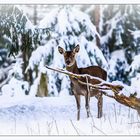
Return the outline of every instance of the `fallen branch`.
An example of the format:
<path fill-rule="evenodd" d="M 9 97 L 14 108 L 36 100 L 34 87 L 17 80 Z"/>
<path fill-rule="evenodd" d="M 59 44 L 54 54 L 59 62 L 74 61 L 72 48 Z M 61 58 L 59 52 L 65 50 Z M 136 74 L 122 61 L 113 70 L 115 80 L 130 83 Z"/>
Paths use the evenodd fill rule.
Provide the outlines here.
<path fill-rule="evenodd" d="M 77 80 L 78 80 L 79 83 L 84 85 L 88 87 L 89 90 L 90 88 L 90 91 L 95 89 L 98 90 L 102 91 L 102 92 L 104 95 L 114 99 L 118 102 L 124 105 L 134 109 L 138 111 L 138 112 L 140 116 L 140 98 L 137 98 L 137 97 L 130 94 L 130 96 L 128 97 L 122 93 L 121 93 L 123 88 L 125 88 L 121 85 L 115 85 L 111 83 L 105 81 L 99 78 L 86 74 L 75 74 L 62 69 L 60 69 L 52 68 L 47 66 L 45 67 L 51 70 L 57 71 L 57 72 L 65 74 Z M 113 91 L 114 95 L 109 95 L 107 92 L 107 90 L 109 90 Z M 90 81 L 93 81 L 93 79 L 95 84 L 94 84 Z M 87 82 L 84 82 L 85 81 Z"/>
<path fill-rule="evenodd" d="M 77 79 L 79 83 L 87 86 L 87 83 L 83 81 L 87 81 L 88 78 L 88 82 L 90 89 L 92 88 L 96 89 L 107 90 L 112 90 L 117 93 L 119 91 L 124 87 L 120 85 L 114 85 L 103 80 L 97 77 L 92 76 L 87 74 L 75 74 L 71 72 L 69 72 L 63 69 L 53 68 L 52 68 L 48 66 L 45 67 L 51 70 L 57 71 L 57 72 L 65 74 L 71 77 L 72 78 Z M 93 85 L 91 82 L 91 80 L 95 80 L 97 84 Z"/>

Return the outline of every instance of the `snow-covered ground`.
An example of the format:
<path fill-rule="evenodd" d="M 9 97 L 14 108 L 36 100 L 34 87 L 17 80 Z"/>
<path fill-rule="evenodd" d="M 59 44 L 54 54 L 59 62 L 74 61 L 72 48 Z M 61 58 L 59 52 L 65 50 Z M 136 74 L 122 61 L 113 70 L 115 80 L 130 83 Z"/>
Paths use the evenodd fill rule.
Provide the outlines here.
<path fill-rule="evenodd" d="M 135 110 L 131 109 L 120 104 L 115 101 L 111 100 L 106 97 L 104 97 L 103 117 L 100 119 L 97 118 L 97 101 L 95 98 L 91 98 L 90 104 L 91 112 L 91 117 L 87 119 L 86 116 L 86 112 L 84 102 L 84 97 L 81 98 L 81 117 L 80 121 L 76 121 L 76 113 L 77 113 L 75 100 L 74 96 L 50 97 L 38 98 L 40 97 L 31 97 L 27 96 L 27 97 L 18 98 L 10 97 L 6 99 L 0 96 L 0 124 L 1 128 L 0 131 L 0 135 L 58 135 L 140 135 L 140 118 Z"/>

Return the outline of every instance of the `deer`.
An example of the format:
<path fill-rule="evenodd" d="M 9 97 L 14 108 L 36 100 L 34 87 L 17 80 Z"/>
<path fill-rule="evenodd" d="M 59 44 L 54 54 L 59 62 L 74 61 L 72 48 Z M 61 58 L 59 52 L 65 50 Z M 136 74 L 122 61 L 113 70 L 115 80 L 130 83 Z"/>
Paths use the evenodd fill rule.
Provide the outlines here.
<path fill-rule="evenodd" d="M 58 46 L 58 52 L 64 56 L 64 60 L 66 65 L 66 70 L 75 74 L 87 74 L 96 77 L 100 78 L 106 81 L 107 77 L 107 72 L 105 70 L 98 66 L 91 66 L 83 68 L 78 68 L 76 60 L 76 54 L 79 52 L 80 48 L 79 43 L 73 50 L 69 51 L 65 51 L 62 47 Z M 80 97 L 81 95 L 85 96 L 85 106 L 87 114 L 87 119 L 90 115 L 89 102 L 90 99 L 88 98 L 96 96 L 95 97 L 97 98 L 97 102 L 98 112 L 97 118 L 101 118 L 103 113 L 102 114 L 103 103 L 103 99 L 102 95 L 103 95 L 101 91 L 97 90 L 98 89 L 90 91 L 90 97 L 88 97 L 88 90 L 86 85 L 83 85 L 80 83 L 75 79 L 71 77 L 69 77 L 71 82 L 71 88 L 76 100 L 77 108 L 77 120 L 80 120 L 80 106 L 81 108 L 80 101 Z M 99 84 L 94 80 L 89 82 L 91 82 L 91 83 L 95 85 L 95 84 Z M 84 82 L 86 82 L 85 80 Z"/>

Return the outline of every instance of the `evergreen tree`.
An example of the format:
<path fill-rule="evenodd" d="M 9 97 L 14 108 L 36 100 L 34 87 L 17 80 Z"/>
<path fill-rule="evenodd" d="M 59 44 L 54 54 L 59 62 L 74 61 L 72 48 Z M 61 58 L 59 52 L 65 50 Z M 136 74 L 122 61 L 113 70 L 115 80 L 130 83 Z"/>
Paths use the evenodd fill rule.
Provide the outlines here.
<path fill-rule="evenodd" d="M 94 25 L 92 24 L 88 15 L 70 6 L 61 6 L 51 11 L 50 13 L 46 14 L 46 17 L 40 22 L 39 27 L 40 28 L 47 28 L 51 29 L 50 37 L 49 41 L 45 36 L 43 36 L 44 40 L 42 41 L 42 45 L 39 47 L 33 52 L 29 62 L 29 68 L 34 69 L 36 65 L 40 66 L 37 68 L 41 69 L 40 63 L 41 64 L 46 65 L 44 64 L 50 65 L 53 67 L 65 68 L 65 64 L 62 56 L 59 54 L 58 49 L 58 45 L 62 47 L 66 50 L 70 50 L 74 48 L 77 44 L 80 44 L 80 51 L 77 57 L 78 66 L 80 67 L 84 67 L 92 65 L 98 65 L 102 67 L 106 67 L 106 61 L 102 53 L 99 49 L 96 44 L 96 36 L 99 36 Z M 67 90 L 69 91 L 70 87 L 70 83 L 65 75 L 59 74 L 52 71 L 46 71 L 48 72 L 49 80 L 49 88 L 50 94 L 57 95 L 61 91 L 60 95 L 61 94 L 65 95 L 65 93 L 68 93 Z"/>
<path fill-rule="evenodd" d="M 118 15 L 116 21 L 117 21 L 116 24 L 115 28 L 113 30 L 112 34 L 112 38 L 109 39 L 108 44 L 109 48 L 111 53 L 117 50 L 123 50 L 124 58 L 125 59 L 118 57 L 116 63 L 116 78 L 114 79 L 122 81 L 125 83 L 130 84 L 129 69 L 129 67 L 128 67 L 131 63 L 135 55 L 139 54 L 139 39 L 135 39 L 130 33 L 131 30 L 134 31 L 139 29 L 140 27 L 138 23 L 140 22 L 140 13 L 139 6 L 135 5 L 122 5 L 118 7 L 117 14 Z M 122 73 L 121 77 L 118 76 L 118 73 Z M 122 70 L 122 64 L 124 65 Z M 117 70 L 117 66 L 118 64 L 118 68 Z"/>
<path fill-rule="evenodd" d="M 0 40 L 1 46 L 5 49 L 7 54 L 4 56 L 6 57 L 8 53 L 8 55 L 11 60 L 12 57 L 12 59 L 16 58 L 16 62 L 14 66 L 12 66 L 13 72 L 9 74 L 11 74 L 11 78 L 8 78 L 10 79 L 5 81 L 7 81 L 5 84 L 9 82 L 9 84 L 12 77 L 20 81 L 27 81 L 29 85 L 32 85 L 34 79 L 33 76 L 32 70 L 27 71 L 25 72 L 26 69 L 28 64 L 29 59 L 33 50 L 40 44 L 41 36 L 44 34 L 48 34 L 48 29 L 41 29 L 35 28 L 28 18 L 27 17 L 19 7 L 12 5 L 1 5 L 0 8 L 0 26 L 1 30 L 0 35 Z M 8 71 L 6 72 L 7 74 L 5 78 L 8 77 L 9 73 L 9 69 L 7 69 Z M 3 57 L 1 56 L 2 61 L 3 61 Z M 24 85 L 22 85 L 22 88 L 24 88 Z M 3 83 L 1 84 L 3 87 Z M 2 87 L 0 85 L 0 87 L 1 89 Z M 27 94 L 27 90 L 26 93 L 24 94 Z M 18 69 L 15 68 L 17 67 Z"/>
<path fill-rule="evenodd" d="M 138 54 L 139 54 L 139 38 L 135 39 L 131 34 L 132 30 L 133 31 L 139 30 L 140 27 L 138 23 L 140 22 L 140 12 L 139 5 L 102 5 L 98 6 L 90 6 L 89 10 L 84 10 L 89 13 L 94 24 L 96 23 L 96 26 L 101 37 L 100 42 L 100 47 L 109 64 L 108 76 L 109 76 L 110 81 L 115 80 L 123 81 L 125 83 L 130 84 L 129 70 L 129 66 L 133 60 L 134 56 Z M 99 15 L 98 20 L 96 14 Z"/>

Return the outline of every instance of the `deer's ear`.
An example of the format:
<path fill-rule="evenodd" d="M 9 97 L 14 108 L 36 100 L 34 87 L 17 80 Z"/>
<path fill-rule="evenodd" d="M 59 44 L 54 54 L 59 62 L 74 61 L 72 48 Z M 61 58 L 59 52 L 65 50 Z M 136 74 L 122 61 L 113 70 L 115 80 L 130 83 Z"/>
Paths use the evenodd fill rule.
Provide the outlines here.
<path fill-rule="evenodd" d="M 73 50 L 73 52 L 78 53 L 80 49 L 79 43 Z"/>
<path fill-rule="evenodd" d="M 58 46 L 58 50 L 60 54 L 64 54 L 65 51 L 62 47 Z"/>

